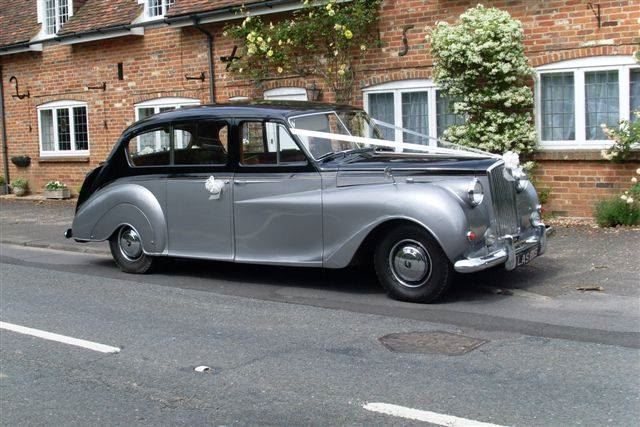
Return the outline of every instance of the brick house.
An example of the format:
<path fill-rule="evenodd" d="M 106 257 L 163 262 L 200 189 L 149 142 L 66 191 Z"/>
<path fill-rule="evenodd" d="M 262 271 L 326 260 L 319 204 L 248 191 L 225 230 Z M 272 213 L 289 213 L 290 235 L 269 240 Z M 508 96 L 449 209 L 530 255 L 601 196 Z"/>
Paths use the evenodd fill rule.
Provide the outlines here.
<path fill-rule="evenodd" d="M 182 106 L 245 99 L 307 99 L 307 88 L 316 81 L 321 87 L 321 78 L 287 76 L 254 84 L 228 72 L 221 57 L 230 56 L 235 42 L 223 36 L 224 25 L 237 18 L 237 6 L 245 4 L 252 14 L 282 16 L 301 6 L 297 0 L 31 0 L 0 0 L 0 60 L 8 158 L 20 155 L 31 156 L 31 165 L 19 168 L 8 161 L 11 178 L 26 177 L 35 193 L 49 180 L 63 180 L 76 192 L 85 174 L 105 159 L 123 129 L 138 119 L 157 112 Z M 536 178 L 540 187 L 552 190 L 547 209 L 561 215 L 590 216 L 594 202 L 627 186 L 634 170 L 640 166 L 638 159 L 616 166 L 600 159 L 599 151 L 608 145 L 598 124 L 631 117 L 631 110 L 640 109 L 640 66 L 632 59 L 640 41 L 640 2 L 632 0 L 593 2 L 578 0 L 486 0 L 483 4 L 504 9 L 523 22 L 526 34 L 526 51 L 536 72 L 535 90 L 537 127 L 541 140 L 535 158 L 540 165 Z M 383 47 L 370 50 L 358 66 L 357 84 L 352 101 L 379 119 L 436 135 L 457 118 L 448 111 L 447 102 L 431 79 L 432 63 L 424 29 L 443 19 L 452 23 L 462 12 L 477 2 L 458 0 L 385 0 L 381 10 L 380 35 Z M 333 94 L 325 89 L 321 101 L 332 101 Z M 403 57 L 403 32 L 406 31 L 408 52 Z"/>

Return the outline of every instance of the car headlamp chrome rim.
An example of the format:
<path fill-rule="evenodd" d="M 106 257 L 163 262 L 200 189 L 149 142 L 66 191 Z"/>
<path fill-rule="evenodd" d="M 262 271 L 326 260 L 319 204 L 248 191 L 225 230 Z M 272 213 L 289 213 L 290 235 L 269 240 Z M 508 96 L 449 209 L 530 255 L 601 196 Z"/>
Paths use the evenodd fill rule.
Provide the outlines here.
<path fill-rule="evenodd" d="M 482 183 L 475 177 L 470 183 L 467 191 L 468 199 L 469 204 L 473 207 L 477 206 L 481 204 L 484 198 L 484 189 Z"/>

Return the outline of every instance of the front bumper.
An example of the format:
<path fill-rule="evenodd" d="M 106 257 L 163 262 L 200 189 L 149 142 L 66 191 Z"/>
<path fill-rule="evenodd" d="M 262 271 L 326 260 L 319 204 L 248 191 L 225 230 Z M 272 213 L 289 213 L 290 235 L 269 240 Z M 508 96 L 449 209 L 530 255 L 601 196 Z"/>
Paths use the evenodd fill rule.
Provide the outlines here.
<path fill-rule="evenodd" d="M 535 228 L 535 233 L 524 240 L 514 243 L 514 236 L 504 236 L 501 243 L 503 247 L 484 256 L 467 258 L 455 262 L 454 269 L 460 273 L 473 273 L 503 264 L 507 270 L 512 270 L 516 268 L 518 254 L 528 251 L 537 246 L 538 250 L 537 256 L 541 255 L 546 251 L 547 245 L 547 237 L 551 229 L 541 225 Z"/>

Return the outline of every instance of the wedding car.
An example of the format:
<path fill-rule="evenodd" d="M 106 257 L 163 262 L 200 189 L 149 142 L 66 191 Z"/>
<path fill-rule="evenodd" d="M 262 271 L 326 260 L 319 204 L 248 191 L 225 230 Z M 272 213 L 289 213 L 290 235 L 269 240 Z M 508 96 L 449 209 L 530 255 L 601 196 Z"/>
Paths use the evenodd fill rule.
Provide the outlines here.
<path fill-rule="evenodd" d="M 340 269 L 356 263 L 372 262 L 380 282 L 391 297 L 412 302 L 430 302 L 445 293 L 455 272 L 468 273 L 502 265 L 509 271 L 545 253 L 547 238 L 535 189 L 513 159 L 464 148 L 374 120 L 361 109 L 333 104 L 265 102 L 181 108 L 146 118 L 126 129 L 105 162 L 87 175 L 79 195 L 75 217 L 66 236 L 80 242 L 109 241 L 114 261 L 125 273 L 146 273 L 162 257 L 180 257 L 248 263 Z"/>

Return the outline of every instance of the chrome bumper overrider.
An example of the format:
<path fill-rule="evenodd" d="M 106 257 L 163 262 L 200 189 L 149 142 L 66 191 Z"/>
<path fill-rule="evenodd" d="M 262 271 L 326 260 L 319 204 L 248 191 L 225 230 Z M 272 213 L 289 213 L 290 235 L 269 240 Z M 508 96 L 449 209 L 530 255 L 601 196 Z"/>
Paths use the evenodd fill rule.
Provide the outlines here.
<path fill-rule="evenodd" d="M 551 229 L 541 225 L 536 228 L 535 234 L 520 242 L 515 246 L 513 236 L 505 236 L 502 240 L 502 248 L 486 255 L 481 257 L 468 258 L 457 261 L 454 265 L 455 270 L 460 273 L 470 273 L 479 271 L 503 264 L 507 270 L 512 270 L 516 268 L 517 259 L 517 255 L 530 249 L 536 246 L 538 247 L 538 256 L 543 254 L 546 250 L 547 244 L 547 236 Z"/>

